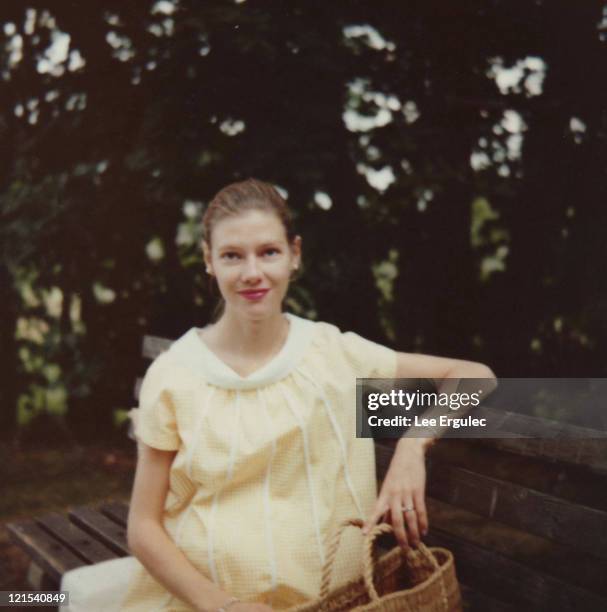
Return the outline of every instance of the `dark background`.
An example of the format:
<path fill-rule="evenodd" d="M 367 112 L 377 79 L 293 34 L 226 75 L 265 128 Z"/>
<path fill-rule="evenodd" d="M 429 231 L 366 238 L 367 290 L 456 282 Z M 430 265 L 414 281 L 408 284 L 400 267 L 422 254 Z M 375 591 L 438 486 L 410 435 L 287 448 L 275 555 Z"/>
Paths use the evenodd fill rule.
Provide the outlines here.
<path fill-rule="evenodd" d="M 304 274 L 292 287 L 286 308 L 302 316 L 324 320 L 401 350 L 484 361 L 501 377 L 606 376 L 606 131 L 607 19 L 603 2 L 540 1 L 386 2 L 256 1 L 235 2 L 90 0 L 86 1 L 3 1 L 0 10 L 0 281 L 2 286 L 0 412 L 2 434 L 11 437 L 37 423 L 60 423 L 59 432 L 85 440 L 117 432 L 116 410 L 131 407 L 134 376 L 142 373 L 141 338 L 147 333 L 174 338 L 209 319 L 217 299 L 208 292 L 196 234 L 203 205 L 225 184 L 254 175 L 286 189 L 304 245 Z"/>

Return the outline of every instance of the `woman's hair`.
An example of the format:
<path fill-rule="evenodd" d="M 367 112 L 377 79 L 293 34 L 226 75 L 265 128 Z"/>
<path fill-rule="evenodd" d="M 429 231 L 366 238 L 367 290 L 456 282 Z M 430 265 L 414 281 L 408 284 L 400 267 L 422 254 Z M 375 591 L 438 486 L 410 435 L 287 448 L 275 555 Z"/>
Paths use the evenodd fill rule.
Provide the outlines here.
<path fill-rule="evenodd" d="M 243 181 L 232 183 L 221 189 L 213 198 L 209 204 L 203 216 L 202 223 L 203 237 L 210 248 L 212 231 L 218 221 L 229 216 L 234 216 L 250 210 L 257 210 L 274 213 L 283 224 L 289 244 L 293 242 L 295 235 L 290 212 L 284 199 L 271 184 L 254 178 L 250 178 Z"/>

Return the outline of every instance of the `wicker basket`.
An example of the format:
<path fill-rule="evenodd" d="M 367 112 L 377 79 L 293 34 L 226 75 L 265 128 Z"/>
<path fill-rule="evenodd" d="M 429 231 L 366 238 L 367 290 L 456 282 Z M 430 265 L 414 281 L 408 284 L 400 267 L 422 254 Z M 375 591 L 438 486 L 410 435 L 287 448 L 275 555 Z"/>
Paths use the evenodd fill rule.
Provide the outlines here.
<path fill-rule="evenodd" d="M 341 524 L 331 541 L 322 574 L 320 594 L 318 598 L 309 602 L 289 608 L 289 612 L 343 612 L 352 610 L 361 611 L 400 612 L 461 612 L 462 608 L 460 591 L 455 572 L 453 554 L 446 549 L 435 547 L 429 549 L 421 542 L 417 550 L 403 551 L 398 545 L 375 562 L 373 553 L 374 541 L 379 535 L 393 531 L 389 524 L 381 524 L 373 528 L 364 540 L 363 576 L 329 592 L 331 573 L 343 530 L 351 526 L 363 528 L 363 520 L 349 519 Z"/>

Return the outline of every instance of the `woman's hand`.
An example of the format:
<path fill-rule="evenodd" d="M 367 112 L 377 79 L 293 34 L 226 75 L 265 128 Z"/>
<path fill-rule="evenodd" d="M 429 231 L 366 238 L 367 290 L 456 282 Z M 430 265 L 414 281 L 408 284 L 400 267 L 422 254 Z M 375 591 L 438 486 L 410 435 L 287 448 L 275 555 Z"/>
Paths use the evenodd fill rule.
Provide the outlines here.
<path fill-rule="evenodd" d="M 365 523 L 363 530 L 365 534 L 376 524 L 381 517 L 387 518 L 390 513 L 392 524 L 397 541 L 404 549 L 411 545 L 416 548 L 420 541 L 420 534 L 426 535 L 428 528 L 428 521 L 425 500 L 426 471 L 425 462 L 425 450 L 428 440 L 420 438 L 402 438 L 397 445 L 373 511 Z M 414 510 L 402 510 L 411 508 Z"/>

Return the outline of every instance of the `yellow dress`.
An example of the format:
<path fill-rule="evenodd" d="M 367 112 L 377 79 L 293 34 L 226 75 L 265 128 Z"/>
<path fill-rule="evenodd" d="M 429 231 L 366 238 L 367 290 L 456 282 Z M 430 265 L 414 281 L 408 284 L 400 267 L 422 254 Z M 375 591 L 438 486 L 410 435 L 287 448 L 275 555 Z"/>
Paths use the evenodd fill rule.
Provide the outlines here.
<path fill-rule="evenodd" d="M 328 538 L 340 521 L 351 516 L 368 517 L 377 495 L 373 440 L 356 438 L 356 377 L 394 377 L 396 373 L 396 352 L 325 322 L 312 322 L 286 313 L 290 326 L 285 346 L 275 358 L 250 376 L 240 377 L 206 346 L 193 327 L 152 362 L 144 377 L 134 421 L 136 438 L 154 448 L 178 451 L 170 471 L 170 487 L 165 506 L 164 527 L 193 565 L 227 592 L 244 600 L 267 602 L 277 611 L 318 595 Z M 120 610 L 124 612 L 184 612 L 191 609 L 165 589 L 134 557 L 134 565 Z M 332 587 L 361 574 L 361 533 L 347 529 L 338 554 Z"/>

